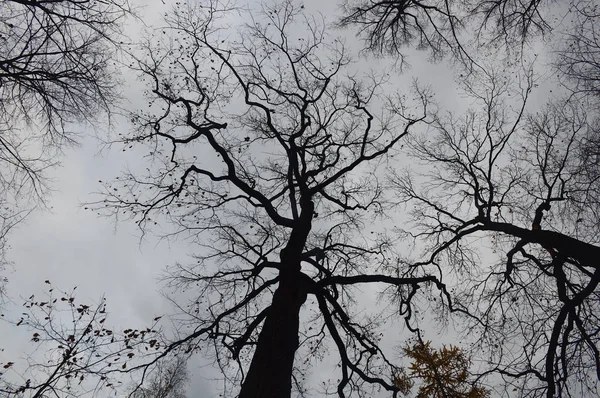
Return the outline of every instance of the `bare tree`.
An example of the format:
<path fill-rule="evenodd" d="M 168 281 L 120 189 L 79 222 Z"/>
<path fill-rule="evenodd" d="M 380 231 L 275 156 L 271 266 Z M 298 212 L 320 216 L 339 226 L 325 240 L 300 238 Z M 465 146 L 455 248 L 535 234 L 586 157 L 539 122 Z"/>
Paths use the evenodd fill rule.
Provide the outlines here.
<path fill-rule="evenodd" d="M 27 356 L 12 358 L 8 361 L 0 364 L 0 393 L 7 398 L 77 397 L 90 396 L 105 390 L 124 390 L 119 375 L 128 372 L 140 356 L 143 362 L 160 353 L 160 349 L 163 345 L 156 328 L 157 318 L 151 328 L 116 330 L 109 328 L 106 321 L 108 316 L 104 297 L 99 304 L 89 305 L 78 302 L 75 296 L 75 289 L 70 292 L 58 291 L 47 281 L 48 288 L 41 300 L 32 295 L 23 303 L 24 311 L 21 318 L 13 321 L 2 319 L 25 331 L 31 338 L 32 350 Z"/>
<path fill-rule="evenodd" d="M 538 113 L 526 114 L 526 107 L 533 84 L 532 72 L 524 71 L 519 82 L 512 83 L 498 72 L 466 82 L 466 91 L 472 99 L 474 108 L 461 116 L 449 115 L 436 119 L 428 132 L 410 141 L 411 154 L 422 162 L 419 176 L 399 173 L 393 181 L 401 203 L 414 205 L 413 218 L 420 231 L 409 233 L 413 238 L 426 239 L 427 245 L 422 245 L 428 259 L 413 264 L 427 268 L 434 267 L 444 271 L 443 281 L 460 280 L 455 289 L 456 306 L 463 309 L 467 336 L 475 336 L 474 351 L 480 354 L 483 363 L 480 375 L 498 374 L 507 382 L 505 395 L 533 397 L 571 397 L 597 394 L 600 377 L 599 344 L 599 313 L 600 245 L 598 238 L 598 182 L 582 173 L 581 157 L 577 156 L 577 149 L 586 136 L 589 125 L 581 106 L 565 100 L 552 103 Z"/>
<path fill-rule="evenodd" d="M 528 51 L 526 44 L 536 37 L 545 36 L 560 24 L 548 21 L 566 21 L 569 17 L 553 18 L 555 16 L 574 16 L 574 7 L 564 7 L 554 2 L 535 0 L 522 1 L 516 0 L 503 0 L 489 1 L 485 0 L 457 1 L 428 0 L 424 1 L 396 0 L 389 1 L 367 0 L 345 0 L 342 4 L 343 17 L 338 21 L 341 27 L 355 27 L 360 35 L 366 42 L 366 48 L 376 54 L 398 56 L 404 61 L 406 48 L 412 46 L 420 50 L 427 50 L 434 60 L 440 60 L 448 53 L 468 67 L 479 66 L 481 53 L 505 51 L 509 54 L 522 55 L 523 51 Z M 575 5 L 587 3 L 587 0 L 575 1 Z"/>
<path fill-rule="evenodd" d="M 76 142 L 76 138 L 71 129 L 73 123 L 95 119 L 99 112 L 108 110 L 116 98 L 116 73 L 112 63 L 124 18 L 130 11 L 126 0 L 77 1 L 73 0 L 8 0 L 0 2 L 0 191 L 0 218 L 12 221 L 4 224 L 11 227 L 18 218 L 13 213 L 19 214 L 44 198 L 47 189 L 46 170 L 57 164 L 57 156 L 61 149 Z M 5 237 L 10 227 L 0 230 L 0 236 Z"/>
<path fill-rule="evenodd" d="M 565 34 L 565 39 L 556 55 L 556 67 L 567 80 L 566 85 L 576 94 L 591 97 L 597 100 L 600 89 L 600 45 L 598 41 L 600 33 L 600 29 L 598 19 L 600 14 L 595 3 L 581 0 L 573 8 L 574 28 Z"/>
<path fill-rule="evenodd" d="M 148 380 L 143 387 L 141 386 L 133 390 L 130 398 L 186 398 L 185 388 L 189 380 L 189 375 L 186 367 L 187 359 L 180 355 L 167 362 L 163 360 L 158 362 L 156 367 Z"/>
<path fill-rule="evenodd" d="M 7 258 L 7 252 L 9 247 L 8 242 L 8 236 L 12 229 L 17 225 L 31 212 L 27 210 L 21 210 L 15 209 L 9 202 L 8 204 L 5 198 L 1 198 L 4 194 L 0 193 L 0 208 L 3 208 L 0 212 L 0 272 L 5 271 L 6 267 L 11 265 Z M 6 299 L 5 289 L 8 279 L 0 273 L 0 309 L 4 303 L 5 297 Z"/>
<path fill-rule="evenodd" d="M 0 60 L 1 103 L 3 112 L 3 125 L 13 129 L 21 127 L 23 121 L 42 125 L 47 132 L 43 137 L 48 144 L 61 144 L 71 140 L 65 127 L 70 122 L 93 118 L 95 112 L 100 109 L 106 109 L 113 97 L 116 82 L 112 76 L 111 56 L 115 49 L 112 45 L 120 33 L 123 21 L 130 8 L 125 1 L 102 0 L 91 3 L 66 0 L 33 2 L 17 0 L 9 0 L 2 3 L 0 26 L 0 45 L 2 56 Z"/>
<path fill-rule="evenodd" d="M 493 49 L 522 54 L 528 51 L 527 40 L 553 31 L 551 20 L 569 24 L 565 31 L 549 40 L 556 45 L 555 67 L 564 85 L 573 92 L 569 98 L 554 98 L 537 114 L 526 113 L 534 78 L 532 71 L 525 71 L 516 79 L 480 68 L 463 83 L 475 107 L 461 116 L 449 114 L 435 119 L 427 133 L 411 141 L 412 156 L 422 161 L 420 173 L 397 173 L 393 181 L 397 189 L 400 204 L 413 206 L 413 219 L 419 232 L 406 229 L 405 234 L 424 250 L 427 260 L 412 260 L 413 265 L 438 270 L 447 284 L 459 277 L 456 306 L 464 311 L 468 335 L 480 335 L 474 350 L 489 353 L 480 375 L 499 374 L 523 396 L 570 396 L 597 395 L 600 376 L 598 329 L 599 242 L 598 139 L 598 14 L 596 2 L 581 0 L 562 8 L 541 1 L 444 3 L 356 1 L 347 3 L 341 26 L 355 25 L 367 40 L 366 47 L 380 53 L 398 53 L 411 43 L 443 56 L 439 48 L 464 50 L 469 41 L 454 33 L 450 42 L 439 40 L 445 26 L 473 33 L 474 44 L 491 44 Z M 481 56 L 481 48 L 468 50 L 468 61 Z M 497 257 L 496 263 L 485 262 L 490 257 Z M 507 389 L 506 396 L 517 395 Z M 550 18 L 554 12 L 559 18 Z"/>
<path fill-rule="evenodd" d="M 414 45 L 417 49 L 429 51 L 433 60 L 441 60 L 449 50 L 460 57 L 462 49 L 457 36 L 462 25 L 461 16 L 457 14 L 447 1 L 416 2 L 412 1 L 374 1 L 352 0 L 342 3 L 343 16 L 338 23 L 340 27 L 357 27 L 359 35 L 365 39 L 367 49 L 375 54 L 400 56 L 401 66 L 406 63 L 404 52 L 405 47 Z"/>
<path fill-rule="evenodd" d="M 224 370 L 229 388 L 224 395 L 234 396 L 240 384 L 239 397 L 289 397 L 293 391 L 304 396 L 308 389 L 303 383 L 308 368 L 332 345 L 336 351 L 339 381 L 322 386 L 324 394 L 368 396 L 376 388 L 397 396 L 400 390 L 393 382 L 394 358 L 378 343 L 390 314 L 399 311 L 413 331 L 413 302 L 431 294 L 446 295 L 445 286 L 434 276 L 415 269 L 398 267 L 398 257 L 387 233 L 386 201 L 381 180 L 381 167 L 396 153 L 405 136 L 428 117 L 429 94 L 417 88 L 389 99 L 383 96 L 385 86 L 393 84 L 383 75 L 372 74 L 359 79 L 342 40 L 331 37 L 323 20 L 304 13 L 304 7 L 288 1 L 251 12 L 233 8 L 227 3 L 211 2 L 208 6 L 182 3 L 169 13 L 164 27 L 150 40 L 138 63 L 141 78 L 148 83 L 148 109 L 130 116 L 136 130 L 121 140 L 125 146 L 147 145 L 149 163 L 145 172 L 128 172 L 106 187 L 105 197 L 94 206 L 119 218 L 132 217 L 142 229 L 165 228 L 164 217 L 175 227 L 165 235 L 187 237 L 199 245 L 195 264 L 177 264 L 168 270 L 172 288 L 194 295 L 189 305 L 181 307 L 188 313 L 187 332 L 167 348 L 193 351 L 207 344 L 212 345 L 215 362 Z M 361 289 L 386 291 L 396 300 L 392 307 L 364 310 Z"/>

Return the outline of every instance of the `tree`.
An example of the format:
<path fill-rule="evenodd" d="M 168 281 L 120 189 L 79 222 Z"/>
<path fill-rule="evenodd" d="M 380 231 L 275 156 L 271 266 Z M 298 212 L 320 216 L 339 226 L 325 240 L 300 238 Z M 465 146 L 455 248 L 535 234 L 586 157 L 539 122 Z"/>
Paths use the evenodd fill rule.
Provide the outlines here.
<path fill-rule="evenodd" d="M 414 315 L 413 301 L 430 294 L 448 294 L 435 276 L 398 266 L 395 250 L 385 228 L 373 228 L 373 220 L 386 221 L 386 200 L 378 170 L 395 154 L 405 136 L 428 117 L 429 93 L 418 88 L 394 97 L 385 97 L 384 86 L 391 84 L 384 75 L 372 74 L 359 79 L 343 41 L 329 37 L 324 21 L 304 13 L 304 8 L 288 1 L 251 12 L 233 8 L 227 3 L 211 2 L 209 6 L 181 3 L 168 15 L 165 25 L 151 38 L 136 63 L 142 79 L 148 83 L 148 110 L 131 115 L 134 131 L 120 140 L 127 147 L 144 143 L 148 149 L 148 168 L 142 173 L 128 172 L 106 187 L 105 197 L 91 208 L 103 209 L 116 217 L 133 217 L 144 231 L 159 223 L 164 229 L 163 216 L 172 221 L 174 228 L 167 236 L 184 235 L 200 245 L 196 264 L 176 265 L 169 270 L 171 286 L 194 293 L 188 310 L 190 331 L 167 348 L 193 351 L 206 342 L 213 344 L 215 361 L 227 374 L 227 380 L 242 384 L 238 397 L 290 397 L 293 388 L 300 394 L 306 392 L 302 383 L 307 366 L 332 343 L 337 351 L 340 375 L 335 390 L 339 396 L 366 394 L 373 388 L 386 390 L 396 397 L 399 390 L 390 379 L 394 366 L 379 344 L 381 323 L 377 313 L 361 316 L 358 293 L 361 287 L 375 285 L 387 290 L 409 326 Z M 248 23 L 233 25 L 239 14 Z M 227 373 L 236 363 L 239 370 Z"/>
<path fill-rule="evenodd" d="M 149 361 L 162 346 L 156 326 L 157 318 L 151 328 L 127 329 L 121 332 L 108 327 L 106 321 L 108 316 L 104 297 L 98 304 L 90 305 L 79 302 L 75 296 L 76 288 L 69 292 L 58 291 L 47 281 L 49 287 L 40 301 L 32 294 L 23 304 L 25 311 L 19 320 L 2 320 L 13 323 L 17 327 L 26 329 L 26 333 L 31 336 L 31 343 L 34 347 L 27 357 L 15 358 L 0 364 L 0 393 L 6 398 L 79 397 L 94 395 L 103 390 L 117 390 L 123 387 L 119 375 L 128 371 L 128 367 L 135 367 L 137 358 L 141 357 L 143 361 Z"/>
<path fill-rule="evenodd" d="M 416 48 L 429 51 L 433 60 L 441 60 L 449 50 L 459 57 L 462 47 L 457 36 L 457 31 L 462 24 L 462 16 L 455 14 L 449 3 L 441 1 L 424 2 L 349 0 L 342 3 L 342 10 L 344 14 L 338 23 L 342 27 L 357 26 L 359 35 L 365 39 L 367 49 L 375 54 L 381 55 L 400 56 L 400 66 L 405 65 L 404 47 L 414 45 Z"/>
<path fill-rule="evenodd" d="M 572 17 L 574 21 L 573 25 L 574 29 L 570 30 L 566 35 L 556 57 L 556 67 L 567 80 L 567 84 L 574 93 L 597 98 L 600 87 L 600 78 L 598 74 L 600 55 L 600 47 L 597 40 L 599 32 L 598 21 L 598 5 L 592 2 L 582 0 L 573 5 Z"/>
<path fill-rule="evenodd" d="M 555 67 L 563 78 L 563 84 L 571 94 L 570 102 L 575 103 L 579 102 L 583 104 L 581 108 L 586 110 L 585 114 L 586 122 L 585 135 L 578 143 L 575 155 L 580 157 L 580 176 L 591 182 L 599 177 L 599 160 L 600 134 L 598 126 L 599 120 L 596 110 L 598 103 L 600 88 L 600 77 L 598 73 L 600 65 L 600 49 L 597 38 L 599 33 L 597 5 L 593 2 L 580 1 L 574 7 L 574 28 L 568 32 L 557 54 L 555 61 Z"/>
<path fill-rule="evenodd" d="M 19 130 L 23 122 L 40 123 L 48 133 L 43 136 L 47 144 L 58 144 L 71 141 L 67 127 L 70 122 L 93 118 L 98 109 L 106 109 L 113 99 L 116 82 L 112 76 L 111 55 L 115 48 L 111 46 L 120 34 L 123 20 L 130 10 L 128 4 L 123 1 L 104 0 L 91 3 L 84 3 L 68 0 L 31 2 L 19 0 L 9 0 L 2 3 L 0 44 L 3 56 L 0 60 L 1 102 L 3 113 L 3 130 Z M 25 172 L 30 169 L 24 159 L 21 166 Z M 8 140 L 4 150 L 11 154 Z"/>
<path fill-rule="evenodd" d="M 428 51 L 433 60 L 440 60 L 448 53 L 452 55 L 451 59 L 460 61 L 469 71 L 474 67 L 481 68 L 482 54 L 493 55 L 505 51 L 509 57 L 518 58 L 533 51 L 527 44 L 539 37 L 545 37 L 575 13 L 577 6 L 586 4 L 594 5 L 586 0 L 577 0 L 567 9 L 559 3 L 536 0 L 521 1 L 515 0 L 496 0 L 451 1 L 431 0 L 427 1 L 383 0 L 345 0 L 342 4 L 343 15 L 337 23 L 342 27 L 356 27 L 360 36 L 365 40 L 366 49 L 375 54 L 397 57 L 404 63 L 408 46 L 413 46 L 417 49 Z"/>
<path fill-rule="evenodd" d="M 4 239 L 11 227 L 25 215 L 32 204 L 42 202 L 48 189 L 45 172 L 58 163 L 56 159 L 62 148 L 76 143 L 76 135 L 71 131 L 73 123 L 97 119 L 98 112 L 109 110 L 116 98 L 117 78 L 112 62 L 123 21 L 130 11 L 126 0 L 102 0 L 93 2 L 69 0 L 5 0 L 0 5 L 0 190 L 0 217 L 3 221 L 0 235 L 1 253 L 6 247 Z"/>
<path fill-rule="evenodd" d="M 416 42 L 419 47 L 430 48 L 434 56 L 444 49 L 468 51 L 468 56 L 452 52 L 474 75 L 461 75 L 466 93 L 474 101 L 472 109 L 460 116 L 450 114 L 436 119 L 427 134 L 411 141 L 412 154 L 426 171 L 408 175 L 398 172 L 394 180 L 401 204 L 413 206 L 413 219 L 419 232 L 406 230 L 406 235 L 420 242 L 427 260 L 415 260 L 412 264 L 439 269 L 445 283 L 460 277 L 455 304 L 464 311 L 468 332 L 482 334 L 475 350 L 489 352 L 488 367 L 481 375 L 498 373 L 523 396 L 564 396 L 597 395 L 600 377 L 597 332 L 598 255 L 598 122 L 597 107 L 598 45 L 597 4 L 581 0 L 562 10 L 543 2 L 474 2 L 467 5 L 426 3 L 357 1 L 348 4 L 342 26 L 357 26 L 367 40 L 366 47 L 378 53 L 403 51 L 403 47 Z M 532 70 L 525 68 L 515 80 L 506 73 L 491 72 L 473 59 L 481 59 L 481 44 L 492 44 L 493 51 L 517 54 L 516 60 L 526 64 L 528 54 L 534 51 L 526 42 L 557 27 L 548 21 L 571 21 L 565 32 L 549 39 L 557 51 L 553 53 L 554 68 L 571 95 L 550 100 L 538 113 L 526 112 L 535 80 Z M 445 42 L 439 38 L 446 26 L 473 32 L 472 36 L 447 35 L 453 41 Z M 488 266 L 484 261 L 491 255 L 498 260 Z M 481 242 L 489 242 L 490 250 L 481 249 Z"/>
<path fill-rule="evenodd" d="M 580 105 L 565 100 L 551 104 L 534 114 L 525 111 L 534 84 L 531 71 L 525 71 L 521 82 L 511 83 L 498 72 L 466 82 L 465 89 L 472 99 L 473 108 L 461 116 L 448 115 L 435 120 L 426 134 L 410 138 L 410 152 L 423 164 L 419 176 L 399 173 L 394 180 L 400 203 L 414 205 L 413 217 L 420 232 L 413 232 L 411 236 L 427 240 L 426 257 L 419 265 L 447 270 L 443 282 L 459 277 L 461 282 L 456 287 L 454 305 L 464 310 L 467 334 L 478 336 L 475 346 L 487 364 L 479 375 L 499 374 L 523 396 L 570 397 L 597 393 L 600 368 L 598 352 L 598 285 L 600 281 L 597 213 L 598 209 L 597 181 L 582 172 L 582 157 L 576 154 L 590 127 Z"/>
<path fill-rule="evenodd" d="M 0 213 L 0 272 L 5 271 L 6 266 L 11 263 L 7 260 L 8 242 L 8 236 L 11 230 L 23 220 L 30 212 L 26 210 L 17 210 L 11 207 L 4 199 L 0 199 L 0 206 L 2 206 L 2 210 Z M 0 274 L 0 309 L 4 303 L 6 295 L 5 289 L 8 279 Z M 0 194 L 1 197 L 4 194 Z"/>
<path fill-rule="evenodd" d="M 189 380 L 189 376 L 186 366 L 187 359 L 182 356 L 176 356 L 169 362 L 161 361 L 157 362 L 157 366 L 146 386 L 135 388 L 129 396 L 133 398 L 186 398 L 185 387 Z"/>
<path fill-rule="evenodd" d="M 471 362 L 465 351 L 455 346 L 444 346 L 438 350 L 431 347 L 431 341 L 425 341 L 406 346 L 402 351 L 412 360 L 407 373 L 402 367 L 396 371 L 394 382 L 406 396 L 414 384 L 414 379 L 421 381 L 417 396 L 419 398 L 486 398 L 490 396 L 490 392 L 484 388 L 477 385 L 468 380 Z"/>
<path fill-rule="evenodd" d="M 394 315 L 403 316 L 407 328 L 421 339 L 419 307 L 423 304 L 437 318 L 455 321 L 479 361 L 474 383 L 497 375 L 504 380 L 504 396 L 550 397 L 597 394 L 600 368 L 598 345 L 598 213 L 597 162 L 588 162 L 595 144 L 595 121 L 581 104 L 568 98 L 557 98 L 536 113 L 527 111 L 536 80 L 531 68 L 523 67 L 513 79 L 510 64 L 503 73 L 480 65 L 462 43 L 456 10 L 414 3 L 387 11 L 401 13 L 392 21 L 408 31 L 389 27 L 385 2 L 373 3 L 374 16 L 365 23 L 362 14 L 346 22 L 378 27 L 373 39 L 382 50 L 391 33 L 391 51 L 418 39 L 434 51 L 448 49 L 469 68 L 462 86 L 473 107 L 462 115 L 434 113 L 428 92 L 416 88 L 417 110 L 410 110 L 405 97 L 384 97 L 385 76 L 360 77 L 353 70 L 342 41 L 328 39 L 323 23 L 287 2 L 263 8 L 262 14 L 236 9 L 228 3 L 211 2 L 207 7 L 179 4 L 136 62 L 142 79 L 148 82 L 148 110 L 131 115 L 135 131 L 119 140 L 127 147 L 146 143 L 150 162 L 145 171 L 126 173 L 110 186 L 95 207 L 118 217 L 132 217 L 144 231 L 168 218 L 174 226 L 165 236 L 184 236 L 201 245 L 196 264 L 178 264 L 169 269 L 171 287 L 196 293 L 187 309 L 189 333 L 171 343 L 165 352 L 180 349 L 190 353 L 206 343 L 212 344 L 215 361 L 231 381 L 241 384 L 239 397 L 283 397 L 308 392 L 302 383 L 311 355 L 319 357 L 330 343 L 338 350 L 340 378 L 334 391 L 340 396 L 368 394 L 373 385 L 397 397 L 407 386 L 397 384 L 397 367 L 378 341 L 387 317 L 377 313 L 362 317 L 357 293 L 362 285 L 377 284 L 394 304 Z M 545 27 L 537 3 L 502 2 L 477 4 L 461 15 L 483 15 L 481 24 L 470 26 L 483 35 L 489 18 L 499 18 L 490 40 L 510 52 L 516 40 L 524 47 L 533 27 Z M 394 201 L 399 209 L 411 208 L 414 225 L 404 225 L 400 235 L 409 239 L 420 255 L 401 254 L 392 233 Z M 388 181 L 379 166 L 389 164 L 403 142 L 421 167 L 419 173 L 399 171 Z M 573 69 L 593 82 L 593 63 L 591 68 Z M 446 42 L 440 26 L 453 33 Z M 380 221 L 381 229 L 371 228 L 374 220 Z"/>

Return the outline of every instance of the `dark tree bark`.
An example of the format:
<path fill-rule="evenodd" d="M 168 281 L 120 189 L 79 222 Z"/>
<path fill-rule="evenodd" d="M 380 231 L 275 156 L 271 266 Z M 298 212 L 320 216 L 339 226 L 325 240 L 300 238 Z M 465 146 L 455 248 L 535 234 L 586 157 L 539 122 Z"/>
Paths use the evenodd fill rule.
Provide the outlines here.
<path fill-rule="evenodd" d="M 297 224 L 293 229 L 287 244 L 281 252 L 281 269 L 279 277 L 279 284 L 275 292 L 256 344 L 256 348 L 245 380 L 239 398 L 279 397 L 290 397 L 292 390 L 292 378 L 295 354 L 299 343 L 299 318 L 300 310 L 307 297 L 309 285 L 307 276 L 301 273 L 301 258 L 311 226 L 314 209 L 313 201 L 301 199 L 302 207 Z"/>
<path fill-rule="evenodd" d="M 295 354 L 299 343 L 299 315 L 300 309 L 307 296 L 306 287 L 300 283 L 301 278 L 298 272 L 282 272 L 278 288 L 273 295 L 273 299 L 256 344 L 256 348 L 245 380 L 240 392 L 239 398 L 280 397 L 290 397 L 292 389 L 292 377 Z"/>

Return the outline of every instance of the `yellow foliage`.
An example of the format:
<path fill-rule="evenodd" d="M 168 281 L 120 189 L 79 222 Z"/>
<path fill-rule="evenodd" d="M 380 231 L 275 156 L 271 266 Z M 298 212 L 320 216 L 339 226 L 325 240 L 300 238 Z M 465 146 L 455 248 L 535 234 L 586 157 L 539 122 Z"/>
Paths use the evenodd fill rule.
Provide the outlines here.
<path fill-rule="evenodd" d="M 473 383 L 468 380 L 471 361 L 463 350 L 455 346 L 444 346 L 438 350 L 431 347 L 431 341 L 404 347 L 405 354 L 412 360 L 407 372 L 400 368 L 395 370 L 392 376 L 392 381 L 402 394 L 407 395 L 413 386 L 415 377 L 421 381 L 417 396 L 417 398 L 487 398 L 491 395 L 488 390 Z"/>

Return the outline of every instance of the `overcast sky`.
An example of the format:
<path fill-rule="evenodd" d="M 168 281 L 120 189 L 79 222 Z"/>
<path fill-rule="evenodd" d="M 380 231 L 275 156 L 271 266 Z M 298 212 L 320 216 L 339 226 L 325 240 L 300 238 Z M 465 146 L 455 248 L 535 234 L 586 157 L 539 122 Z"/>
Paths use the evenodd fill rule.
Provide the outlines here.
<path fill-rule="evenodd" d="M 99 180 L 110 181 L 125 167 L 134 163 L 140 158 L 131 152 L 122 153 L 118 147 L 101 151 L 98 141 L 88 135 L 79 147 L 66 150 L 61 167 L 52 171 L 54 192 L 48 201 L 50 208 L 36 210 L 11 235 L 9 257 L 15 267 L 8 271 L 8 296 L 14 301 L 6 306 L 5 316 L 15 318 L 20 314 L 21 298 L 40 293 L 46 288 L 44 280 L 48 279 L 58 288 L 66 290 L 78 285 L 78 299 L 85 301 L 96 301 L 102 296 L 106 296 L 111 324 L 126 327 L 146 325 L 154 317 L 172 312 L 172 308 L 159 292 L 161 288 L 157 280 L 166 265 L 179 261 L 184 262 L 196 249 L 186 241 L 158 241 L 150 235 L 140 242 L 140 232 L 132 222 L 115 223 L 110 219 L 99 217 L 94 213 L 82 208 L 82 203 L 93 199 L 92 193 L 101 189 Z M 432 65 L 416 57 L 410 59 L 412 66 L 402 78 L 409 82 L 414 75 L 433 86 L 441 103 L 458 105 L 457 94 L 452 81 L 453 72 L 446 64 Z M 0 353 L 0 364 L 32 349 L 30 336 L 22 334 L 23 330 L 0 322 L 1 347 L 6 351 Z M 218 389 L 217 383 L 209 379 L 215 374 L 193 362 L 190 366 L 192 381 L 189 397 L 212 396 Z M 307 8 L 319 10 L 328 16 L 337 11 L 335 1 L 306 1 Z M 156 0 L 142 13 L 149 25 L 164 9 L 162 1 Z M 125 94 L 134 104 L 140 93 L 126 85 Z M 351 32 L 336 32 L 348 36 L 348 41 L 358 45 Z M 117 125 L 116 129 L 128 129 L 127 125 Z"/>

